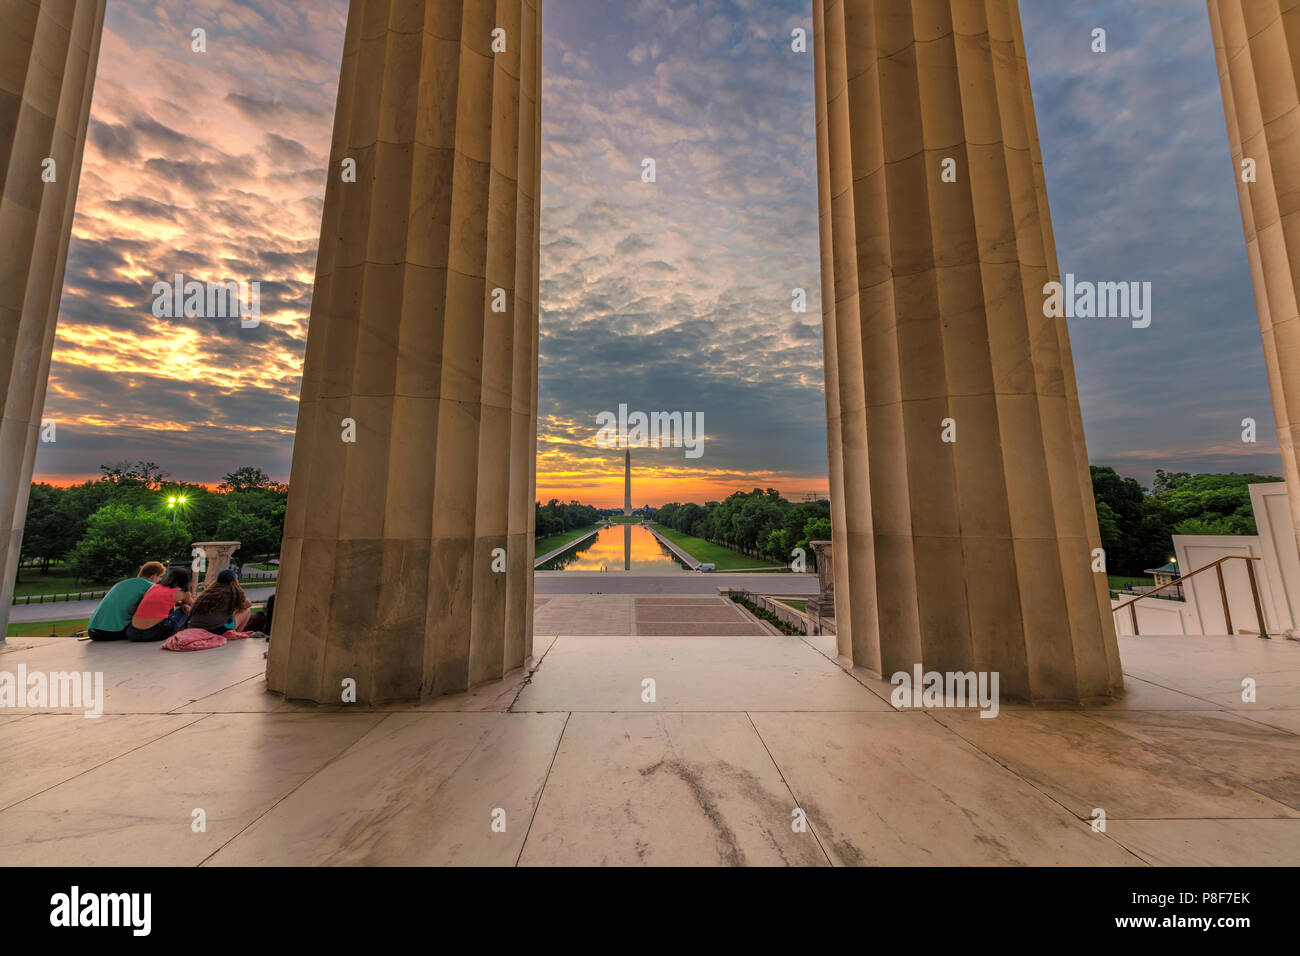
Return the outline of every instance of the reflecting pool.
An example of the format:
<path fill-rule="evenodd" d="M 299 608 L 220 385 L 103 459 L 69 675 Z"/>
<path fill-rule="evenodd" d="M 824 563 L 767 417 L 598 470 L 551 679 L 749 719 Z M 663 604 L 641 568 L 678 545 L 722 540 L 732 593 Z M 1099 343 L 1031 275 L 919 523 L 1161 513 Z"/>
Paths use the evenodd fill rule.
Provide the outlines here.
<path fill-rule="evenodd" d="M 537 566 L 536 570 L 610 571 L 635 571 L 677 569 L 687 570 L 685 565 L 656 539 L 644 525 L 615 524 L 598 532 L 595 536 L 582 541 L 544 564 Z"/>

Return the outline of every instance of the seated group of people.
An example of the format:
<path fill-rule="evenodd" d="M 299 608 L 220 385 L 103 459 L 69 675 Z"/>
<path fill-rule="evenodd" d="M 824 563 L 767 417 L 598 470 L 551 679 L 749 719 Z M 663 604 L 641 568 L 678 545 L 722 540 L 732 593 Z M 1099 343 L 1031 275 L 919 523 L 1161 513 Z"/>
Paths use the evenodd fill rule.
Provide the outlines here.
<path fill-rule="evenodd" d="M 149 561 L 141 567 L 137 576 L 117 583 L 105 595 L 88 624 L 88 637 L 98 641 L 124 640 L 143 642 L 161 641 L 186 628 L 198 628 L 219 635 L 232 631 L 243 631 L 252 624 L 255 628 L 252 637 L 267 637 L 274 598 L 268 599 L 267 609 L 253 618 L 250 602 L 238 582 L 238 575 L 232 568 L 221 571 L 215 582 L 196 596 L 190 569 L 185 567 L 168 568 L 158 561 Z"/>

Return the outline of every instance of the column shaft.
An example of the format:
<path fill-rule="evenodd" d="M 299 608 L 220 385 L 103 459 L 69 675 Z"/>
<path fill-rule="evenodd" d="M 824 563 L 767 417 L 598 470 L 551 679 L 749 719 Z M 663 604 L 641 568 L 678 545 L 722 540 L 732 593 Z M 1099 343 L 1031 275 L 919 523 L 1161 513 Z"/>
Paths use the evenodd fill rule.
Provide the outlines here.
<path fill-rule="evenodd" d="M 1123 685 L 1104 575 L 1092 573 L 1092 549 L 1100 545 L 1065 320 L 1044 316 L 1044 284 L 1058 275 L 1018 10 L 1014 0 L 816 0 L 814 10 L 823 297 L 837 630 L 841 657 L 886 675 L 921 664 L 929 671 L 997 670 L 1005 697 L 1036 700 L 1074 700 L 1111 695 Z"/>
<path fill-rule="evenodd" d="M 337 703 L 345 679 L 355 680 L 358 702 L 426 698 L 467 689 L 524 665 L 532 645 L 533 472 L 536 440 L 538 241 L 540 166 L 540 0 L 352 0 L 347 26 L 294 453 L 268 687 L 291 698 Z M 355 160 L 355 182 L 344 181 L 343 165 Z M 353 422 L 356 442 L 344 441 Z"/>
<path fill-rule="evenodd" d="M 1297 290 L 1300 278 L 1300 5 L 1272 0 L 1211 0 L 1208 4 L 1232 156 L 1276 425 L 1295 536 L 1300 541 L 1300 323 L 1297 311 Z M 1254 159 L 1254 182 L 1243 176 L 1243 160 Z"/>
<path fill-rule="evenodd" d="M 105 0 L 0 0 L 0 221 L 0 544 L 5 550 L 0 566 L 0 641 L 7 626 L 45 397 L 105 9 Z M 54 181 L 42 178 L 48 169 Z"/>

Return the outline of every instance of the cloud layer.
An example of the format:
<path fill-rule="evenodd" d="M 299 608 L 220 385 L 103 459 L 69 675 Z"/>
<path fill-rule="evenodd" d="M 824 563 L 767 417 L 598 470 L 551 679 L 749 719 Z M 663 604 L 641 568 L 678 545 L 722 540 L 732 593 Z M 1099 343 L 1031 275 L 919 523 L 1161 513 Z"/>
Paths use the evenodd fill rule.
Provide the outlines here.
<path fill-rule="evenodd" d="M 634 409 L 703 412 L 708 442 L 701 460 L 664 448 L 637 452 L 637 502 L 716 497 L 734 488 L 772 485 L 793 493 L 827 488 L 820 318 L 812 56 L 790 50 L 790 30 L 811 27 L 809 0 L 548 0 L 545 6 L 539 495 L 621 504 L 622 456 L 595 446 L 596 415 L 624 403 Z M 287 478 L 346 8 L 344 0 L 303 3 L 220 0 L 159 4 L 119 0 L 109 6 L 45 415 L 59 421 L 58 443 L 40 447 L 37 476 L 68 479 L 95 473 L 100 461 L 154 459 L 180 477 L 207 482 L 250 462 Z M 1021 0 L 1061 269 L 1087 279 L 1153 281 L 1156 314 L 1149 330 L 1114 321 L 1075 320 L 1071 328 L 1091 458 L 1147 480 L 1154 468 L 1278 471 L 1276 444 L 1205 9 L 1180 1 L 1078 5 Z M 152 284 L 178 273 L 201 280 L 260 280 L 263 322 L 246 330 L 235 320 L 157 319 L 150 312 Z M 1259 421 L 1259 445 L 1238 441 L 1243 417 Z M 1088 51 L 1095 26 L 1108 29 L 1108 53 Z M 207 53 L 191 52 L 193 28 L 207 30 Z M 807 289 L 807 313 L 790 308 L 794 288 Z M 641 180 L 645 159 L 655 160 L 656 183 Z"/>

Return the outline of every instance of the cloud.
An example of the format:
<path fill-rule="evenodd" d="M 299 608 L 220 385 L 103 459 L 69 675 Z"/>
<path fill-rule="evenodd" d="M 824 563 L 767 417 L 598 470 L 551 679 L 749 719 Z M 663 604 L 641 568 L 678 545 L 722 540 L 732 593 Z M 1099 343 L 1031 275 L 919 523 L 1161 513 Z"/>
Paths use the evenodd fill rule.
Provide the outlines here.
<path fill-rule="evenodd" d="M 638 458 L 644 485 L 686 500 L 724 486 L 776 485 L 793 491 L 826 489 L 826 464 L 812 56 L 790 50 L 791 29 L 812 29 L 810 0 L 570 0 L 548 6 L 544 28 L 539 489 L 576 489 L 591 500 L 620 498 L 617 469 L 594 443 L 596 414 L 619 406 L 705 413 L 706 457 L 692 463 L 658 450 Z M 61 423 L 57 445 L 40 447 L 36 472 L 47 476 L 95 474 L 100 460 L 153 457 L 183 479 L 209 480 L 247 462 L 287 478 L 347 4 L 194 0 L 184 9 L 124 0 L 108 8 L 46 412 Z M 1062 5 L 1051 0 L 1021 1 L 1060 267 L 1085 279 L 1152 281 L 1156 312 L 1150 329 L 1097 320 L 1073 321 L 1071 332 L 1091 457 L 1143 478 L 1174 461 L 1276 473 L 1276 443 L 1205 9 L 1179 0 Z M 232 278 L 262 282 L 261 327 L 152 318 L 150 288 L 178 271 L 200 280 Z M 1244 416 L 1259 422 L 1259 445 L 1236 441 Z M 1089 52 L 1090 31 L 1107 28 L 1110 53 Z M 208 53 L 190 52 L 190 29 L 208 29 Z M 790 310 L 794 288 L 807 290 L 807 313 Z M 645 158 L 655 159 L 657 182 L 641 181 Z"/>

